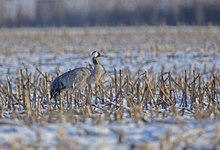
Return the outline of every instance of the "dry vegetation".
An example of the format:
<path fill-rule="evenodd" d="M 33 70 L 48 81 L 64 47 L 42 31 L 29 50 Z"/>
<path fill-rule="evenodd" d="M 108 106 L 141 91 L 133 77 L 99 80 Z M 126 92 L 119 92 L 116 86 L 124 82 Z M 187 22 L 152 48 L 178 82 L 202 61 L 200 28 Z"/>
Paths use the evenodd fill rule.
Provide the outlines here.
<path fill-rule="evenodd" d="M 17 76 L 14 83 L 9 78 L 6 83 L 1 82 L 0 86 L 1 98 L 1 117 L 5 117 L 6 112 L 11 113 L 10 117 L 22 118 L 28 121 L 37 122 L 41 121 L 52 122 L 57 121 L 56 117 L 61 117 L 57 114 L 65 115 L 67 121 L 76 122 L 85 120 L 85 118 L 90 117 L 94 118 L 94 121 L 102 119 L 111 120 L 120 120 L 128 117 L 133 119 L 136 122 L 140 120 L 147 120 L 146 112 L 150 111 L 152 116 L 164 115 L 163 117 L 182 115 L 189 113 L 193 115 L 197 119 L 201 121 L 205 119 L 219 118 L 219 106 L 218 102 L 219 98 L 219 74 L 213 73 L 209 80 L 204 81 L 201 74 L 194 70 L 190 73 L 187 69 L 180 75 L 174 78 L 170 72 L 164 72 L 159 75 L 143 73 L 139 72 L 135 75 L 131 74 L 128 70 L 124 71 L 120 70 L 114 70 L 114 75 L 107 74 L 108 78 L 97 84 L 94 88 L 88 87 L 80 93 L 70 94 L 63 92 L 60 98 L 59 98 L 54 102 L 49 100 L 50 80 L 53 77 L 45 73 L 41 73 L 40 71 L 36 71 L 33 75 L 29 73 L 27 67 L 24 70 L 20 69 L 20 75 Z M 98 115 L 103 113 L 104 117 L 98 117 Z M 161 114 L 161 109 L 166 111 Z M 20 116 L 21 112 L 25 114 Z"/>
<path fill-rule="evenodd" d="M 0 112 L 1 118 L 8 118 L 21 120 L 30 125 L 37 123 L 44 125 L 49 123 L 66 122 L 70 122 L 74 124 L 81 122 L 85 122 L 87 118 L 92 118 L 93 123 L 98 124 L 104 121 L 109 121 L 109 122 L 125 120 L 128 118 L 132 119 L 135 123 L 142 121 L 148 123 L 157 118 L 163 118 L 172 117 L 178 125 L 178 116 L 191 116 L 200 122 L 208 120 L 219 119 L 220 115 L 219 101 L 220 93 L 220 76 L 218 66 L 209 73 L 196 69 L 196 66 L 186 69 L 180 71 L 174 66 L 172 70 L 166 70 L 163 66 L 159 74 L 151 70 L 144 71 L 137 68 L 137 73 L 131 72 L 128 68 L 123 70 L 115 69 L 106 69 L 102 81 L 93 87 L 87 86 L 83 91 L 72 94 L 65 92 L 55 101 L 50 101 L 49 98 L 50 81 L 57 75 L 55 73 L 43 71 L 37 68 L 38 63 L 36 63 L 36 68 L 28 68 L 26 64 L 17 67 L 15 74 L 5 75 L 9 77 L 5 78 L 0 81 Z M 125 48 L 126 53 L 130 54 L 133 48 L 139 51 L 151 51 L 157 55 L 164 52 L 171 52 L 172 55 L 181 50 L 188 52 L 193 51 L 198 53 L 198 57 L 208 51 L 215 51 L 217 54 L 220 47 L 219 29 L 213 27 L 196 29 L 196 30 L 180 27 L 176 30 L 164 27 L 158 28 L 160 30 L 153 30 L 149 28 L 142 27 L 138 28 L 121 28 L 116 30 L 112 28 L 101 30 L 95 28 L 91 29 L 80 29 L 76 30 L 66 29 L 62 29 L 52 30 L 48 29 L 32 31 L 20 29 L 0 29 L 1 57 L 8 57 L 12 55 L 18 55 L 21 53 L 34 53 L 34 54 L 47 52 L 54 53 L 58 55 L 68 55 L 73 53 L 79 56 L 86 57 L 88 54 L 87 48 L 98 48 L 107 55 L 111 52 L 117 53 L 120 49 L 119 43 Z M 132 57 L 124 59 L 136 60 Z M 57 69 L 58 75 L 61 71 Z M 110 57 L 107 61 L 112 61 Z M 196 41 L 197 45 L 192 44 Z M 66 133 L 60 133 L 61 136 Z M 169 133 L 166 134 L 169 138 Z M 82 49 L 83 54 L 80 53 Z M 21 47 L 20 49 L 15 46 Z"/>

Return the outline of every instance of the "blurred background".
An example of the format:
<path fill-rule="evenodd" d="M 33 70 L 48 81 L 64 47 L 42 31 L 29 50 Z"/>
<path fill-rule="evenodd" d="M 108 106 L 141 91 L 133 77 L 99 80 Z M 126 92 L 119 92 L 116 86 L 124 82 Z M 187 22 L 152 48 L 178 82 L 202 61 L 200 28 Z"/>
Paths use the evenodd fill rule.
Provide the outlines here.
<path fill-rule="evenodd" d="M 129 25 L 220 25 L 220 0 L 0 0 L 0 27 L 9 27 L 30 26 L 34 27 L 47 26 L 106 26 Z"/>

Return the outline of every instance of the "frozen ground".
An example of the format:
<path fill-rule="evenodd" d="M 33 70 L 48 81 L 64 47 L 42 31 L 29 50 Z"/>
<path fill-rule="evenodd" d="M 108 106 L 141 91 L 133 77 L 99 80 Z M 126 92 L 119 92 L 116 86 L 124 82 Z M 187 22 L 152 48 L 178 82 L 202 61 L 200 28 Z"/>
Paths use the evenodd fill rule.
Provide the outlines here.
<path fill-rule="evenodd" d="M 18 121 L 1 119 L 0 124 L 0 144 L 2 148 L 7 149 L 10 144 L 15 146 L 15 148 L 20 149 L 19 147 L 34 147 L 38 146 L 39 149 L 63 149 L 61 148 L 70 149 L 145 149 L 171 149 L 171 147 L 174 149 L 198 149 L 196 150 L 205 149 L 219 149 L 220 126 L 218 121 L 205 121 L 202 123 L 197 122 L 191 118 L 182 117 L 173 119 L 169 118 L 164 119 L 160 118 L 146 122 L 133 123 L 131 120 L 127 119 L 121 122 L 110 122 L 106 121 L 99 124 L 93 124 L 91 120 L 88 119 L 85 123 L 76 123 L 78 124 L 65 123 L 47 124 L 43 126 L 35 125 L 30 127 Z M 20 145 L 17 148 L 16 145 Z"/>
<path fill-rule="evenodd" d="M 30 72 L 34 73 L 37 66 L 41 71 L 54 75 L 57 69 L 64 72 L 79 66 L 85 66 L 90 62 L 89 53 L 94 50 L 100 50 L 109 57 L 100 61 L 111 74 L 114 68 L 124 70 L 128 68 L 135 75 L 139 68 L 143 72 L 146 70 L 150 74 L 159 74 L 163 67 L 163 71 L 170 71 L 174 74 L 179 74 L 185 70 L 191 70 L 195 69 L 208 77 L 214 72 L 219 73 L 220 65 L 220 31 L 218 27 L 179 27 L 175 28 L 161 27 L 156 28 L 152 27 L 143 27 L 139 28 L 131 27 L 126 28 L 72 28 L 58 29 L 54 28 L 42 29 L 0 29 L 0 66 L 1 80 L 6 81 L 8 75 L 13 80 L 23 67 L 27 67 Z M 11 149 L 11 144 L 16 149 L 30 149 L 28 148 L 50 149 L 145 149 L 220 149 L 220 128 L 219 119 L 215 118 L 198 122 L 191 113 L 176 117 L 171 114 L 165 117 L 161 114 L 157 117 L 151 118 L 151 114 L 147 111 L 145 120 L 135 123 L 129 118 L 125 118 L 121 121 L 114 121 L 104 120 L 102 114 L 99 116 L 102 121 L 98 123 L 94 123 L 91 118 L 87 118 L 84 122 L 74 123 L 70 123 L 64 119 L 55 123 L 35 124 L 29 124 L 6 114 L 4 118 L 0 119 L 0 148 L 5 149 Z"/>

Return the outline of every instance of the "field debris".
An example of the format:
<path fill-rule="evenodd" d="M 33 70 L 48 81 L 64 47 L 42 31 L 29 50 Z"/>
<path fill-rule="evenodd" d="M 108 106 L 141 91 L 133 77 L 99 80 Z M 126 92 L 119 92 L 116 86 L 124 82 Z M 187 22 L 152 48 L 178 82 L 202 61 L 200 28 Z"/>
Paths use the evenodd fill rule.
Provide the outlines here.
<path fill-rule="evenodd" d="M 0 79 L 0 148 L 11 149 L 17 146 L 24 149 L 95 149 L 137 149 L 219 149 L 219 145 L 220 93 L 220 52 L 220 31 L 218 27 L 186 27 L 152 27 L 78 28 L 49 28 L 29 30 L 25 28 L 11 29 L 0 29 L 0 71 L 2 75 Z M 101 82 L 95 85 L 88 86 L 79 92 L 63 92 L 59 98 L 50 100 L 50 83 L 57 75 L 80 66 L 90 66 L 89 53 L 97 48 L 109 57 L 101 62 L 104 67 L 104 73 Z"/>

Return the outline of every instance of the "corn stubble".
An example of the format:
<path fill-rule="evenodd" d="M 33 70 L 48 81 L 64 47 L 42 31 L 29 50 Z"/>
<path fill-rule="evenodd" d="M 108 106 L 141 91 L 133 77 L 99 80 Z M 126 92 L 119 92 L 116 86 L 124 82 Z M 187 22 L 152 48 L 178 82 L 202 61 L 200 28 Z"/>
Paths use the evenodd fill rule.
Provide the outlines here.
<path fill-rule="evenodd" d="M 114 69 L 114 74 L 112 75 L 106 73 L 102 81 L 94 87 L 88 86 L 83 91 L 72 94 L 64 91 L 56 100 L 57 102 L 49 100 L 50 81 L 53 77 L 47 73 L 43 73 L 37 70 L 33 75 L 29 73 L 27 68 L 20 70 L 20 74 L 17 78 L 15 82 L 12 82 L 9 77 L 6 83 L 0 82 L 0 92 L 4 101 L 2 100 L 0 104 L 1 112 L 1 117 L 5 118 L 5 113 L 10 112 L 10 118 L 22 120 L 28 125 L 36 123 L 43 125 L 58 122 L 58 123 L 69 122 L 75 124 L 81 122 L 85 122 L 87 118 L 92 118 L 94 123 L 100 123 L 107 120 L 110 121 L 121 121 L 127 118 L 131 119 L 136 123 L 140 121 L 149 122 L 159 117 L 164 118 L 171 116 L 175 120 L 177 124 L 182 124 L 182 122 L 178 120 L 178 116 L 187 115 L 191 115 L 200 122 L 207 120 L 211 120 L 214 118 L 220 118 L 219 107 L 217 100 L 219 96 L 219 74 L 213 74 L 205 83 L 201 74 L 193 70 L 193 75 L 189 79 L 189 73 L 186 69 L 181 75 L 175 77 L 169 72 L 162 73 L 157 76 L 154 74 L 148 74 L 147 72 L 135 74 L 135 75 L 129 73 L 129 70 L 123 71 Z M 167 131 L 167 139 L 162 139 L 160 144 L 162 148 L 173 148 L 178 147 L 178 144 L 184 137 L 179 136 L 173 143 L 171 140 L 171 135 L 172 129 Z M 65 139 L 65 130 L 59 130 L 61 146 L 71 147 Z M 40 147 L 40 143 L 36 143 L 31 147 Z M 121 134 L 119 134 L 120 142 L 122 139 Z M 28 147 L 25 143 L 21 145 Z M 200 134 L 195 131 L 195 134 Z M 74 140 L 69 143 L 75 142 Z"/>
<path fill-rule="evenodd" d="M 220 93 L 220 77 L 219 70 L 214 70 L 209 73 L 206 72 L 207 68 L 206 63 L 202 72 L 197 71 L 196 66 L 188 66 L 190 68 L 179 73 L 179 68 L 174 64 L 172 72 L 168 72 L 163 65 L 160 73 L 154 73 L 154 67 L 144 72 L 140 70 L 135 73 L 129 70 L 119 70 L 115 69 L 106 71 L 101 81 L 94 86 L 89 85 L 80 92 L 69 93 L 64 91 L 57 99 L 50 100 L 50 81 L 56 77 L 54 75 L 44 72 L 37 68 L 34 73 L 30 73 L 26 66 L 19 70 L 12 80 L 9 73 L 6 81 L 0 81 L 0 118 L 9 118 L 21 120 L 30 126 L 37 123 L 43 126 L 49 123 L 57 123 L 69 122 L 73 124 L 86 122 L 89 117 L 95 123 L 122 121 L 128 118 L 137 123 L 141 121 L 148 123 L 158 118 L 163 118 L 172 117 L 177 124 L 184 124 L 184 121 L 179 119 L 179 116 L 192 116 L 198 121 L 202 123 L 207 120 L 220 119 L 220 109 L 218 104 Z M 75 41 L 76 46 L 78 42 L 75 37 L 80 37 L 82 43 L 91 42 L 94 36 L 98 45 L 103 45 L 103 51 L 118 50 L 117 43 L 123 43 L 127 52 L 125 58 L 122 62 L 131 61 L 129 62 L 137 61 L 132 57 L 133 45 L 128 42 L 135 41 L 132 37 L 134 33 L 121 29 L 120 33 L 110 30 L 101 34 L 96 31 L 93 32 L 89 30 L 83 34 L 76 32 L 70 32 L 68 28 L 63 31 L 55 32 L 53 36 L 44 31 L 39 32 L 35 35 L 30 36 L 29 34 L 19 33 L 22 35 L 8 35 L 8 31 L 2 31 L 2 37 L 0 34 L 0 40 L 15 39 L 25 39 L 28 48 L 35 40 L 42 44 L 54 48 L 50 43 L 57 43 L 56 48 L 52 50 L 58 54 L 66 54 L 70 51 L 60 51 L 61 47 L 69 42 Z M 149 49 L 157 56 L 165 51 L 176 52 L 180 41 L 189 45 L 193 45 L 191 39 L 199 39 L 204 44 L 203 49 L 197 50 L 203 52 L 209 49 L 209 45 L 204 36 L 212 37 L 215 41 L 216 50 L 220 47 L 220 41 L 218 35 L 214 30 L 200 31 L 193 33 L 185 31 L 184 27 L 180 27 L 180 30 L 173 32 L 163 29 L 152 32 L 145 29 L 136 30 L 135 33 L 142 36 L 146 40 L 152 39 L 153 41 L 149 46 L 142 44 L 139 45 L 138 51 Z M 172 129 L 169 129 L 165 138 L 160 140 L 161 149 L 177 149 L 180 142 L 188 138 L 181 135 L 177 135 L 176 141 L 172 141 Z M 71 141 L 66 135 L 65 130 L 59 130 L 59 141 L 62 143 L 60 149 L 64 147 L 75 147 L 80 149 L 80 143 L 76 141 Z M 6 51 L 2 51 L 0 55 L 9 56 L 17 52 L 8 46 Z M 167 35 L 171 35 L 172 39 L 177 39 L 172 45 L 161 39 L 166 39 Z M 214 145 L 219 146 L 219 126 L 216 130 L 216 137 Z M 124 133 L 118 133 L 118 142 L 123 144 L 124 138 Z M 41 139 L 39 134 L 39 142 L 31 146 L 35 148 L 41 147 Z M 201 131 L 192 131 L 186 136 L 195 135 L 199 135 Z M 25 148 L 30 146 L 19 141 L 15 141 Z M 146 143 L 142 149 L 148 149 L 150 144 Z M 72 49 L 71 53 L 77 53 L 77 49 Z M 84 50 L 91 46 L 88 44 L 83 48 Z M 87 56 L 87 52 L 83 50 L 83 56 Z M 31 51 L 36 51 L 36 47 L 32 47 Z M 168 57 L 176 57 L 174 54 Z M 191 141 L 185 141 L 190 145 Z M 26 52 L 19 51 L 21 54 Z M 15 38 L 20 36 L 24 38 Z M 112 61 L 110 56 L 109 61 Z"/>
<path fill-rule="evenodd" d="M 128 117 L 132 119 L 135 123 L 141 120 L 147 121 L 151 118 L 146 118 L 147 114 L 150 114 L 152 120 L 156 116 L 166 117 L 170 115 L 175 116 L 189 114 L 201 121 L 205 119 L 219 118 L 219 106 L 216 99 L 219 97 L 219 74 L 214 74 L 209 78 L 211 79 L 204 82 L 201 74 L 193 70 L 193 74 L 190 78 L 188 70 L 186 70 L 179 76 L 174 76 L 169 72 L 162 73 L 157 76 L 154 74 L 149 74 L 146 72 L 133 75 L 129 70 L 123 71 L 114 69 L 113 75 L 106 73 L 102 81 L 97 84 L 93 87 L 89 85 L 85 89 L 80 92 L 70 93 L 64 91 L 61 95 L 54 100 L 49 100 L 50 80 L 53 78 L 51 74 L 39 72 L 39 68 L 33 75 L 29 73 L 27 68 L 20 70 L 20 75 L 17 76 L 16 81 L 12 82 L 9 76 L 6 83 L 0 82 L 0 91 L 2 100 L 0 104 L 1 112 L 1 116 L 3 119 L 5 112 L 10 112 L 12 117 L 17 115 L 26 120 L 31 120 L 31 122 L 36 122 L 40 121 L 45 122 L 55 122 L 58 118 L 61 122 L 63 117 L 70 122 L 75 122 L 82 121 L 89 117 L 100 121 L 100 114 L 104 114 L 104 120 L 122 120 Z M 161 110 L 166 110 L 166 113 L 161 113 Z"/>

